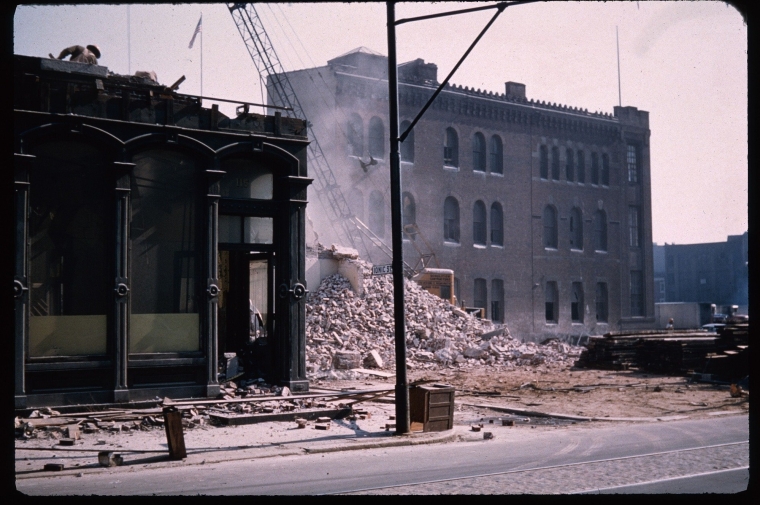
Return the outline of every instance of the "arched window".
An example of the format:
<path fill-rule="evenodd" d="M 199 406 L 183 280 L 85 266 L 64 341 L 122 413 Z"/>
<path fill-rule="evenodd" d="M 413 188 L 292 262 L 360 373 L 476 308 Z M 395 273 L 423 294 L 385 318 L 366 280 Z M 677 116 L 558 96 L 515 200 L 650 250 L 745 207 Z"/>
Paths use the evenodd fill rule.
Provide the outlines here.
<path fill-rule="evenodd" d="M 560 180 L 560 165 L 559 152 L 559 148 L 553 145 L 551 152 L 552 156 L 551 165 L 552 180 Z"/>
<path fill-rule="evenodd" d="M 577 154 L 577 181 L 580 183 L 585 183 L 585 160 L 584 151 L 578 149 Z"/>
<path fill-rule="evenodd" d="M 604 186 L 609 186 L 609 155 L 605 153 L 602 156 L 601 184 Z"/>
<path fill-rule="evenodd" d="M 473 137 L 472 143 L 473 153 L 473 171 L 485 172 L 486 168 L 486 158 L 485 139 L 482 133 L 476 132 Z"/>
<path fill-rule="evenodd" d="M 490 169 L 491 173 L 499 174 L 503 174 L 503 146 L 501 138 L 497 135 L 493 135 L 490 139 L 489 145 L 490 165 Z"/>
<path fill-rule="evenodd" d="M 347 126 L 348 154 L 359 157 L 363 156 L 363 145 L 364 141 L 363 136 L 363 123 L 361 118 L 358 114 L 354 113 L 350 117 Z"/>
<path fill-rule="evenodd" d="M 556 249 L 558 244 L 557 231 L 557 211 L 552 205 L 548 205 L 544 208 L 543 215 L 544 241 L 544 247 Z"/>
<path fill-rule="evenodd" d="M 379 117 L 375 116 L 371 118 L 369 125 L 369 132 L 368 147 L 370 156 L 376 159 L 383 159 L 385 146 L 384 133 L 384 126 L 382 121 Z"/>
<path fill-rule="evenodd" d="M 459 227 L 459 205 L 457 200 L 454 197 L 450 196 L 445 199 L 444 206 L 444 241 L 459 243 L 460 238 Z"/>
<path fill-rule="evenodd" d="M 402 195 L 402 225 L 404 233 L 404 238 L 415 240 L 417 232 L 415 225 L 416 223 L 416 208 L 413 196 L 408 192 L 404 192 Z"/>
<path fill-rule="evenodd" d="M 480 278 L 474 279 L 474 289 L 473 306 L 475 307 L 484 309 L 484 317 L 487 317 L 487 280 Z"/>
<path fill-rule="evenodd" d="M 593 220 L 594 222 L 594 247 L 596 251 L 607 251 L 607 220 L 605 211 L 600 209 L 595 212 Z"/>
<path fill-rule="evenodd" d="M 575 166 L 574 153 L 573 149 L 569 148 L 566 151 L 566 180 L 572 182 L 575 178 Z"/>
<path fill-rule="evenodd" d="M 476 201 L 473 208 L 473 243 L 479 245 L 486 245 L 487 236 L 486 221 L 486 209 L 485 204 L 481 201 Z"/>
<path fill-rule="evenodd" d="M 583 230 L 582 215 L 581 211 L 578 207 L 574 207 L 571 211 L 569 220 L 570 238 L 570 249 L 581 250 L 583 249 Z"/>
<path fill-rule="evenodd" d="M 414 131 L 413 129 L 400 145 L 400 160 L 403 162 L 414 163 Z M 400 128 L 399 135 L 403 134 L 409 126 L 411 124 L 410 121 L 402 121 Z"/>
<path fill-rule="evenodd" d="M 444 149 L 444 166 L 458 167 L 458 137 L 456 131 L 450 127 L 445 130 Z"/>
<path fill-rule="evenodd" d="M 495 202 L 491 205 L 490 214 L 491 236 L 491 245 L 498 246 L 503 246 L 503 214 L 501 205 L 497 202 Z"/>
<path fill-rule="evenodd" d="M 595 185 L 599 185 L 599 165 L 598 154 L 595 152 L 591 152 L 591 183 Z"/>
<path fill-rule="evenodd" d="M 548 149 L 546 145 L 541 145 L 539 151 L 540 149 L 540 179 L 548 179 L 549 175 L 549 170 Z"/>
<path fill-rule="evenodd" d="M 380 237 L 384 237 L 385 213 L 385 208 L 383 195 L 378 190 L 374 190 L 370 195 L 369 200 L 369 221 L 368 225 L 371 231 Z"/>

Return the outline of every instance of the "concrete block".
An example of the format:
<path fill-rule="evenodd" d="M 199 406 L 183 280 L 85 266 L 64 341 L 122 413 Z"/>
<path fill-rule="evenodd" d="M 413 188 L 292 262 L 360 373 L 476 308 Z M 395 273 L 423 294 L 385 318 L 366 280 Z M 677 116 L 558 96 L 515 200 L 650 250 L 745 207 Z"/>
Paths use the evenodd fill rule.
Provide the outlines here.
<path fill-rule="evenodd" d="M 346 370 L 361 367 L 361 353 L 357 351 L 337 351 L 333 358 L 333 366 L 335 369 Z"/>

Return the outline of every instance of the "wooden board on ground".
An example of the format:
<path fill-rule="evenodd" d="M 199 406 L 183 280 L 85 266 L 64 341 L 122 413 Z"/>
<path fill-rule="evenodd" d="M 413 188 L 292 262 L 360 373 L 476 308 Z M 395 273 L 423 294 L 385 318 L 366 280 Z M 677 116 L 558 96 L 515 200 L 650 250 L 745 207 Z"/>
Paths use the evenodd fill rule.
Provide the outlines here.
<path fill-rule="evenodd" d="M 345 417 L 351 414 L 351 408 L 342 408 L 340 409 L 312 409 L 293 412 L 258 414 L 245 414 L 214 412 L 208 412 L 209 417 L 225 425 L 237 425 L 252 424 L 273 421 L 277 422 L 282 421 L 295 421 L 296 417 L 309 420 L 315 420 L 320 417 L 328 417 L 332 419 L 336 419 Z"/>

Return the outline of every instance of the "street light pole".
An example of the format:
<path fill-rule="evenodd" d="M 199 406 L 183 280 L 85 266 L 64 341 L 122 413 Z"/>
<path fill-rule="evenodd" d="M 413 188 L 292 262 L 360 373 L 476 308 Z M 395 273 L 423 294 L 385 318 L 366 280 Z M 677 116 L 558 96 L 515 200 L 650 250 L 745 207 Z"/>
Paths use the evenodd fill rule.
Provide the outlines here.
<path fill-rule="evenodd" d="M 392 261 L 394 297 L 395 348 L 396 368 L 395 404 L 396 408 L 396 435 L 406 434 L 410 432 L 409 397 L 406 360 L 403 260 L 400 165 L 399 143 L 398 89 L 395 26 L 395 2 L 387 1 L 388 68 L 390 132 L 390 173 L 391 195 L 392 246 L 393 252 Z"/>

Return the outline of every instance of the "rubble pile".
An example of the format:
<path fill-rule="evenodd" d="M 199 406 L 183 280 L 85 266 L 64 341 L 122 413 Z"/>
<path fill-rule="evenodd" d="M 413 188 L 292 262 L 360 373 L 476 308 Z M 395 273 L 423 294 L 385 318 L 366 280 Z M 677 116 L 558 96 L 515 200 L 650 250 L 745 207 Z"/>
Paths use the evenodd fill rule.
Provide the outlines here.
<path fill-rule="evenodd" d="M 338 273 L 323 279 L 318 289 L 308 295 L 306 309 L 306 349 L 307 371 L 312 378 L 352 378 L 351 369 L 360 368 L 393 369 L 395 364 L 393 297 L 392 277 L 388 275 L 372 276 L 370 265 L 360 260 L 343 260 L 356 262 L 364 277 L 364 288 L 361 296 L 354 292 L 349 281 Z M 405 279 L 405 300 L 407 363 L 410 368 L 433 369 L 453 365 L 461 367 L 480 366 L 499 366 L 506 367 L 543 364 L 570 365 L 583 349 L 554 339 L 543 345 L 531 342 L 523 343 L 510 336 L 508 328 L 473 316 L 424 290 L 416 282 Z"/>

